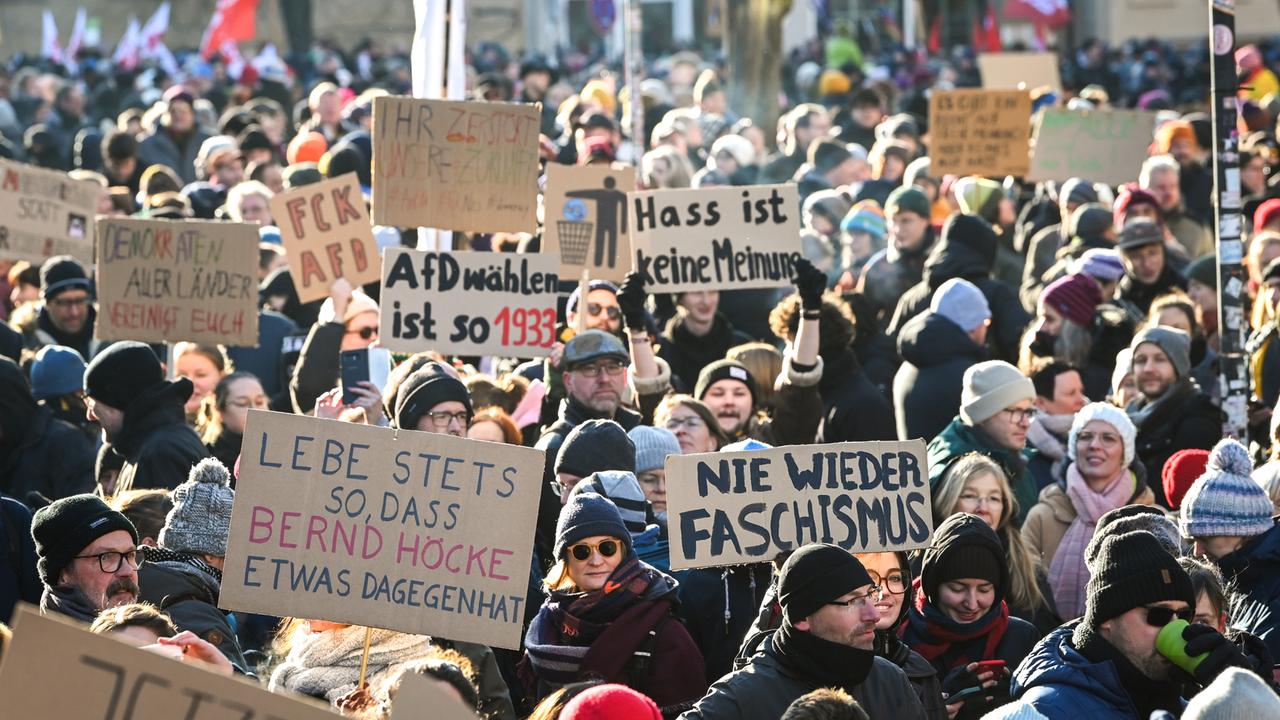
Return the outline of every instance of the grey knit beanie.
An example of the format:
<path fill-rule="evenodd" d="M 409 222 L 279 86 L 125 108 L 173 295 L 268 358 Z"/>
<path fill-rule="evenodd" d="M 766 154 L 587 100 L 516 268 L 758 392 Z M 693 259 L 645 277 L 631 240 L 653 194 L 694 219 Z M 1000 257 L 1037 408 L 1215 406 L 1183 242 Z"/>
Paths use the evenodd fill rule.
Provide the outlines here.
<path fill-rule="evenodd" d="M 637 475 L 642 473 L 664 469 L 667 456 L 673 454 L 682 454 L 678 441 L 673 433 L 665 428 L 654 427 L 645 425 L 639 425 L 629 430 L 628 434 L 635 446 L 636 461 L 635 470 Z"/>
<path fill-rule="evenodd" d="M 1188 335 L 1179 329 L 1161 326 L 1146 327 L 1134 337 L 1130 346 L 1131 350 L 1135 353 L 1141 344 L 1150 343 L 1157 345 L 1165 354 L 1173 365 L 1180 380 L 1189 377 L 1191 368 L 1190 359 L 1190 339 Z"/>
<path fill-rule="evenodd" d="M 158 537 L 159 546 L 171 551 L 225 557 L 231 520 L 234 492 L 230 486 L 230 475 L 226 467 L 216 458 L 204 458 L 192 469 L 187 480 L 171 492 L 173 506 Z"/>
<path fill-rule="evenodd" d="M 1181 503 L 1179 527 L 1185 537 L 1194 538 L 1223 536 L 1250 537 L 1263 534 L 1273 527 L 1272 515 L 1274 507 L 1267 493 L 1251 476 L 1253 466 L 1248 449 L 1234 439 L 1227 438 L 1218 442 L 1211 452 L 1205 472 L 1188 490 Z"/>

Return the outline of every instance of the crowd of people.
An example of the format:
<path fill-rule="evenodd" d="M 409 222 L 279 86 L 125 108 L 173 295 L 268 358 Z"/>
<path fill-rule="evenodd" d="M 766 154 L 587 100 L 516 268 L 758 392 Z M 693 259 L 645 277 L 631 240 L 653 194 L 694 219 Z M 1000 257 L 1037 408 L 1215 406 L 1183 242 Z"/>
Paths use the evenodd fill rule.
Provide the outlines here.
<path fill-rule="evenodd" d="M 350 53 L 323 42 L 307 58 L 255 60 L 232 78 L 226 64 L 184 55 L 179 77 L 150 66 L 126 72 L 85 51 L 76 76 L 37 58 L 16 58 L 0 70 L 0 157 L 58 170 L 100 187 L 100 214 L 161 219 L 205 218 L 260 225 L 258 346 L 99 341 L 93 268 L 69 256 L 0 262 L 0 621 L 22 602 L 214 670 L 316 698 L 353 717 L 384 719 L 406 674 L 433 678 L 482 718 L 878 719 L 1280 717 L 1276 663 L 1280 651 L 1280 414 L 1280 188 L 1279 92 L 1272 46 L 1240 49 L 1240 190 L 1244 205 L 1246 315 L 1249 388 L 1222 384 L 1206 49 L 1176 52 L 1156 42 L 1111 50 L 1092 40 L 1062 59 L 1066 91 L 1030 88 L 1035 107 L 1138 107 L 1158 114 L 1146 161 L 1119 187 L 1080 177 L 1051 182 L 939 175 L 930 170 L 928 93 L 979 84 L 971 53 L 931 57 L 900 51 L 851 63 L 817 43 L 790 56 L 777 126 L 739 117 L 728 103 L 726 68 L 688 51 L 658 59 L 638 88 L 623 88 L 607 66 L 518 62 L 493 45 L 469 54 L 473 98 L 543 103 L 540 151 L 544 164 L 634 163 L 644 189 L 796 183 L 802 201 L 794 276 L 790 288 L 655 293 L 635 271 L 622 282 L 567 283 L 556 343 L 547 359 L 398 355 L 387 384 L 339 388 L 339 353 L 378 344 L 379 288 L 335 280 L 325 300 L 301 303 L 268 200 L 290 189 L 352 172 L 371 191 L 372 99 L 408 91 L 408 58 L 368 41 Z M 250 410 L 265 410 L 531 447 L 544 451 L 536 526 L 521 650 L 304 618 L 272 618 L 218 608 L 244 430 Z M 759 564 L 672 571 L 669 552 L 666 460 L 673 455 L 924 438 L 934 533 L 927 547 L 858 554 L 817 542 Z M 457 250 L 539 252 L 542 233 L 455 235 Z M 1248 442 L 1223 437 L 1225 395 L 1249 392 Z M 379 247 L 413 246 L 416 229 L 375 227 Z M 631 134 L 629 92 L 643 95 L 645 135 Z"/>

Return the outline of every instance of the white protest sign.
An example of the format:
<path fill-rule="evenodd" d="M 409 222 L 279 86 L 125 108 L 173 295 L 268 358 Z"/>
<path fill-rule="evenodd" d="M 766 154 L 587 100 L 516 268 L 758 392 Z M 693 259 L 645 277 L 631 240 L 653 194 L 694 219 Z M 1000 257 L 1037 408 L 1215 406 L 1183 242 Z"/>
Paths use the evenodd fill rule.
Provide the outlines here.
<path fill-rule="evenodd" d="M 94 260 L 94 221 L 99 193 L 106 192 L 94 182 L 72 180 L 66 173 L 0 159 L 0 259 L 25 260 L 38 267 L 49 257 L 62 254 L 71 255 L 88 267 Z"/>

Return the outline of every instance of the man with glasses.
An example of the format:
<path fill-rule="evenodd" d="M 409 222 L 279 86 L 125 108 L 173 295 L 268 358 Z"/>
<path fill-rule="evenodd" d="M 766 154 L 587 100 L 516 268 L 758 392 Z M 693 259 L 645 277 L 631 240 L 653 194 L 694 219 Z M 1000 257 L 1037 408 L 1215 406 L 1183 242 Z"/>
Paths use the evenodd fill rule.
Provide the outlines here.
<path fill-rule="evenodd" d="M 782 626 L 758 639 L 758 649 L 745 667 L 719 679 L 693 709 L 680 716 L 683 720 L 778 719 L 795 699 L 819 687 L 839 687 L 853 696 L 870 717 L 909 720 L 926 717 L 920 701 L 904 673 L 895 664 L 874 654 L 875 630 L 880 617 L 876 605 L 883 593 L 857 559 L 847 551 L 831 544 L 810 544 L 796 551 L 783 565 L 778 584 L 783 616 Z"/>
<path fill-rule="evenodd" d="M 94 338 L 94 327 L 96 316 L 92 285 L 83 265 L 72 256 L 51 256 L 40 268 L 40 284 L 41 308 L 32 323 L 21 328 L 24 347 L 34 352 L 47 345 L 62 345 L 76 350 L 86 361 L 91 359 L 107 344 Z"/>
<path fill-rule="evenodd" d="M 470 396 L 466 386 L 454 375 L 440 363 L 430 362 L 407 377 L 397 390 L 394 405 L 396 428 L 451 435 L 455 437 L 465 437 L 473 414 Z"/>
<path fill-rule="evenodd" d="M 1032 381 L 1007 362 L 995 360 L 979 363 L 968 368 L 964 373 L 960 412 L 928 445 L 928 460 L 931 487 L 936 491 L 944 474 L 954 461 L 971 452 L 977 452 L 987 456 L 1001 465 L 1007 475 L 1020 509 L 1017 524 L 1021 524 L 1030 508 L 1036 504 L 1039 490 L 1026 465 L 1033 454 L 1027 447 L 1027 434 L 1037 414 L 1035 404 L 1036 390 Z"/>
<path fill-rule="evenodd" d="M 44 588 L 40 606 L 43 613 L 61 613 L 82 622 L 91 622 L 101 610 L 137 602 L 139 595 L 137 570 L 142 561 L 138 548 L 138 534 L 132 523 L 121 513 L 112 509 L 99 497 L 88 493 L 61 499 L 37 511 L 32 521 L 32 533 L 38 558 L 38 569 Z"/>
<path fill-rule="evenodd" d="M 1064 625 L 1043 638 L 1013 673 L 1010 693 L 1017 701 L 1001 711 L 1004 718 L 1029 707 L 1049 718 L 1148 717 L 1157 710 L 1166 710 L 1175 717 L 1182 712 L 1182 684 L 1190 679 L 1204 687 L 1229 666 L 1251 669 L 1250 662 L 1236 646 L 1210 626 L 1190 624 L 1177 639 L 1188 656 L 1207 655 L 1190 676 L 1157 649 L 1157 635 L 1176 618 L 1189 621 L 1194 617 L 1196 599 L 1190 577 L 1149 532 L 1136 531 L 1107 537 L 1095 561 L 1087 589 L 1086 612 L 1080 621 Z"/>

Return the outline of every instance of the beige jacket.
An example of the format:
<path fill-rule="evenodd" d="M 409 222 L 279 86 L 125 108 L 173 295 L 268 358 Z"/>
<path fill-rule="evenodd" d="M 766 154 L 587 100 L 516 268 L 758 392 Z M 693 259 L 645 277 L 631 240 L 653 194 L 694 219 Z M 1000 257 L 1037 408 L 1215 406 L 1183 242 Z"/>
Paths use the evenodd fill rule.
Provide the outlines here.
<path fill-rule="evenodd" d="M 1037 504 L 1031 508 L 1021 529 L 1022 537 L 1030 552 L 1040 560 L 1040 566 L 1047 572 L 1066 532 L 1077 516 L 1077 512 L 1063 486 L 1056 483 L 1046 487 L 1041 491 Z M 1143 481 L 1127 504 L 1155 505 L 1154 492 Z"/>

